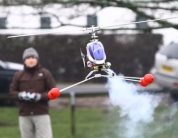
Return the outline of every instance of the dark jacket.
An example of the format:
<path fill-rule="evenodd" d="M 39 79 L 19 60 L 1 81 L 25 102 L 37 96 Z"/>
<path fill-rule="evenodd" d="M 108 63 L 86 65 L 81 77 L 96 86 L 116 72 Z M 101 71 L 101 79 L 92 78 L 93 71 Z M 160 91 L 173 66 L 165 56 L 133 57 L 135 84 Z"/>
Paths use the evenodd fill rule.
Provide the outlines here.
<path fill-rule="evenodd" d="M 14 74 L 14 75 L 11 86 L 10 87 L 10 94 L 11 98 L 17 101 L 18 101 L 19 110 L 19 114 L 22 116 L 35 115 L 49 114 L 48 109 L 49 111 L 48 102 L 49 100 L 47 94 L 52 87 L 53 89 L 56 85 L 55 81 L 50 72 L 46 69 L 39 65 L 31 70 L 25 69 Z M 32 92 L 30 93 L 36 92 L 41 94 L 41 100 L 37 102 L 30 102 L 19 100 L 18 95 L 19 92 L 23 92 L 21 91 Z"/>

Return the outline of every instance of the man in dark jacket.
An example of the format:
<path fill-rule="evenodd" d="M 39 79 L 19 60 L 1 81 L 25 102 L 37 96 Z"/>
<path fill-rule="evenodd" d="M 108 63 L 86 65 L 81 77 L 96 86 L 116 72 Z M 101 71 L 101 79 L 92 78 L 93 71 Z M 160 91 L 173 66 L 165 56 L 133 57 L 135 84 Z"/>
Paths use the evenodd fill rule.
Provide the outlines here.
<path fill-rule="evenodd" d="M 39 56 L 37 52 L 34 48 L 30 47 L 25 50 L 23 54 L 24 70 L 15 73 L 10 89 L 11 98 L 17 101 L 18 101 L 19 111 L 19 123 L 21 135 L 22 138 L 52 138 L 52 134 L 51 123 L 49 113 L 48 101 L 49 101 L 47 93 L 50 90 L 56 86 L 55 80 L 49 71 L 41 66 L 39 62 Z"/>

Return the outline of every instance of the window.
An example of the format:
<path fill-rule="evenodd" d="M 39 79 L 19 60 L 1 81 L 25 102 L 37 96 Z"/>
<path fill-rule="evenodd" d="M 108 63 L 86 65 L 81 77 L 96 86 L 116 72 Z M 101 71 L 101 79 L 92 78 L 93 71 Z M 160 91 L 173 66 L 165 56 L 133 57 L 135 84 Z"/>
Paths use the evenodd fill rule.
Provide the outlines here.
<path fill-rule="evenodd" d="M 166 46 L 160 50 L 160 53 L 167 56 L 169 58 L 174 58 L 178 59 L 178 44 L 174 43 L 169 44 L 171 45 Z"/>

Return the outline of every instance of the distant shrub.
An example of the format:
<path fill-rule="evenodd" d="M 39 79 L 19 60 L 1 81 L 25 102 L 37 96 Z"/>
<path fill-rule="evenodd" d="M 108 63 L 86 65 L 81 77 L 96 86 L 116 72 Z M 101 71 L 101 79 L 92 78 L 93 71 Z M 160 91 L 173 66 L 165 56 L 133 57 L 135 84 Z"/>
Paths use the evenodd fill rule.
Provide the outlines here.
<path fill-rule="evenodd" d="M 87 35 L 53 35 L 39 36 L 35 36 L 16 38 L 7 39 L 7 35 L 0 35 L 0 60 L 12 61 L 22 63 L 22 53 L 25 48 L 33 46 L 38 50 L 40 57 L 40 61 L 43 66 L 47 68 L 52 72 L 58 82 L 75 82 L 84 79 L 90 70 L 91 69 L 84 69 L 82 60 L 80 54 L 80 46 L 85 54 L 86 52 L 86 45 L 89 41 L 90 37 Z M 142 76 L 150 70 L 154 63 L 154 55 L 157 50 L 159 45 L 162 44 L 162 35 L 156 34 L 146 33 L 148 34 L 121 34 L 103 35 L 99 34 L 99 39 L 104 45 L 107 58 L 107 61 L 111 62 L 112 66 L 111 67 L 117 74 L 121 73 L 127 76 Z M 95 81 L 101 82 L 105 79 L 96 79 Z"/>

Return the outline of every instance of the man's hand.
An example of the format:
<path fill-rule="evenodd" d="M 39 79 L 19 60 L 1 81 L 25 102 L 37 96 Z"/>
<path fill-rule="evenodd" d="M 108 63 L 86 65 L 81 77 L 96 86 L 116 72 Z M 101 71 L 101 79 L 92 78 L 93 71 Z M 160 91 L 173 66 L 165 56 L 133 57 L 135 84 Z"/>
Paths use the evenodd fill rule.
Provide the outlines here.
<path fill-rule="evenodd" d="M 20 92 L 18 95 L 19 99 L 22 100 L 30 102 L 38 102 L 41 98 L 41 94 L 37 93 L 33 93 L 27 92 L 23 91 L 25 92 Z"/>
<path fill-rule="evenodd" d="M 38 102 L 41 98 L 41 94 L 39 93 L 32 93 L 30 97 L 31 101 L 34 102 Z"/>
<path fill-rule="evenodd" d="M 22 93 L 21 91 L 18 95 L 18 96 L 20 100 L 29 101 L 30 99 L 29 95 L 30 95 L 29 91 L 28 93 L 24 91 Z"/>

